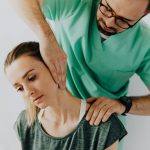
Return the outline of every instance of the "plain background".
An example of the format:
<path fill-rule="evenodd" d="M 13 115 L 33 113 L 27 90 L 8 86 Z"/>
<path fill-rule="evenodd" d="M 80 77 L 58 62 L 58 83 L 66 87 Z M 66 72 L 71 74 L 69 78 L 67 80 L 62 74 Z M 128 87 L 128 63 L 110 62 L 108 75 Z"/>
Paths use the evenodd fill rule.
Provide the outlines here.
<path fill-rule="evenodd" d="M 20 97 L 16 94 L 4 75 L 3 68 L 3 62 L 9 50 L 19 43 L 24 41 L 37 40 L 35 35 L 34 34 L 16 14 L 12 8 L 10 7 L 8 2 L 3 0 L 0 0 L 0 86 L 0 141 L 0 150 L 18 150 L 16 136 L 13 130 L 13 125 L 20 111 L 24 108 L 24 104 Z M 125 139 L 124 150 L 149 150 L 150 148 L 150 117 L 148 117 L 128 115 L 127 118 L 128 123 L 127 128 L 129 133 Z M 148 94 L 149 92 L 137 76 L 135 75 L 131 80 L 129 91 L 129 95 L 139 95 Z M 150 23 L 150 16 L 146 16 L 146 21 Z"/>

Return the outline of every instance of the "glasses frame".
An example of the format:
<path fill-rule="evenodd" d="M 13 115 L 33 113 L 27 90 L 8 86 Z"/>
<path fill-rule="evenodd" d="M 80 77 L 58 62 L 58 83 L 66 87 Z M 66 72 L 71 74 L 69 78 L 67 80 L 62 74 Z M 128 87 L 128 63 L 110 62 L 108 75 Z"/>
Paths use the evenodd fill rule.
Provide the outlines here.
<path fill-rule="evenodd" d="M 109 6 L 106 0 L 105 0 L 108 6 L 107 6 L 103 4 L 102 4 L 102 0 L 101 1 L 101 2 L 100 2 L 98 7 L 100 12 L 105 16 L 105 17 L 110 18 L 114 17 L 115 21 L 115 24 L 119 27 L 123 29 L 127 29 L 133 27 L 143 16 L 135 23 L 132 25 L 127 22 L 128 21 L 123 20 L 123 18 L 122 18 L 115 13 L 113 9 Z M 121 20 L 123 22 L 127 25 L 129 26 L 126 28 L 119 25 L 118 25 L 116 20 L 118 19 Z M 109 16 L 103 13 L 101 9 L 102 6 L 106 8 L 105 9 L 112 15 Z"/>

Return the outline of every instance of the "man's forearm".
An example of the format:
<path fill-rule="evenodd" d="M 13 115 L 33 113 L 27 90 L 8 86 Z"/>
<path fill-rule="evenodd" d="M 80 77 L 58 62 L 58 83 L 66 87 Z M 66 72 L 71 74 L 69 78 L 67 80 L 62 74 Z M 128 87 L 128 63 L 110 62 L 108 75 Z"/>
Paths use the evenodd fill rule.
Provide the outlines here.
<path fill-rule="evenodd" d="M 52 31 L 49 26 L 44 17 L 41 11 L 39 2 L 37 1 L 39 0 L 9 0 L 11 3 L 15 8 L 17 12 L 29 26 L 33 31 L 37 34 L 38 38 L 42 38 L 43 37 L 51 35 L 49 34 L 53 35 Z"/>
<path fill-rule="evenodd" d="M 145 96 L 131 97 L 132 99 L 132 104 L 133 104 L 129 112 L 130 114 L 141 115 L 146 115 L 146 116 L 150 115 L 150 94 Z"/>

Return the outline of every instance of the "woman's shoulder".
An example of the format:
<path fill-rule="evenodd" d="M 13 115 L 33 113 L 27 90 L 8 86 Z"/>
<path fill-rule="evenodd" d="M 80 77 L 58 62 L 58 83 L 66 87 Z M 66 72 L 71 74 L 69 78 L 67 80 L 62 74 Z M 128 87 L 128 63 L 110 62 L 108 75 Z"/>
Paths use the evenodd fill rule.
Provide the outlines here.
<path fill-rule="evenodd" d="M 108 133 L 109 136 L 110 134 L 113 138 L 113 134 L 114 135 L 119 137 L 119 140 L 127 134 L 126 128 L 125 127 L 118 117 L 117 114 L 114 113 L 114 115 L 113 113 L 107 121 L 100 124 L 99 127 L 102 126 L 106 128 L 109 128 Z"/>
<path fill-rule="evenodd" d="M 105 144 L 105 148 L 107 148 L 111 145 L 117 141 L 119 141 L 127 135 L 127 132 L 124 126 L 117 116 L 117 114 L 112 114 L 111 116 L 106 123 L 110 124 L 109 125 L 109 128 L 107 136 L 107 139 Z"/>
<path fill-rule="evenodd" d="M 26 110 L 24 110 L 20 112 L 17 118 L 16 122 L 20 124 L 20 123 L 25 125 L 27 123 Z"/>
<path fill-rule="evenodd" d="M 19 131 L 20 133 L 22 130 L 26 130 L 28 128 L 28 124 L 26 114 L 26 110 L 22 110 L 24 111 L 21 111 L 17 118 L 17 119 L 14 124 L 14 129 Z"/>
<path fill-rule="evenodd" d="M 24 136 L 26 132 L 29 127 L 28 126 L 26 114 L 26 111 L 24 110 L 22 111 L 21 111 L 17 118 L 17 120 L 15 122 L 13 127 L 16 133 L 18 138 L 19 138 L 20 141 L 22 141 L 22 139 Z"/>
<path fill-rule="evenodd" d="M 81 125 L 82 135 L 84 132 L 84 140 L 89 142 L 86 142 L 91 145 L 97 145 L 97 149 L 100 149 L 101 147 L 106 148 L 110 146 L 114 143 L 119 140 L 120 141 L 127 133 L 127 132 L 124 126 L 117 116 L 116 114 L 112 114 L 110 118 L 105 122 L 101 122 L 98 126 L 93 126 L 89 124 L 89 122 L 84 119 L 84 122 L 82 127 Z"/>
<path fill-rule="evenodd" d="M 113 114 L 112 114 L 108 120 L 108 121 L 110 124 L 111 125 L 116 126 L 117 128 L 117 126 L 123 129 L 125 129 L 124 125 L 123 124 L 118 117 L 119 116 L 115 113 Z"/>

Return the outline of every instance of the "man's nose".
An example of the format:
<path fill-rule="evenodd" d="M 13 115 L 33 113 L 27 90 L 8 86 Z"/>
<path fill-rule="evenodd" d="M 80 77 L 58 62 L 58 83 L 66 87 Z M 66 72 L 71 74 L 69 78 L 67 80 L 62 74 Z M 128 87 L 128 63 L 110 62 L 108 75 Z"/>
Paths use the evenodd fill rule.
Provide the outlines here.
<path fill-rule="evenodd" d="M 116 26 L 115 22 L 115 18 L 113 17 L 109 18 L 108 17 L 105 21 L 106 26 L 109 27 L 115 27 Z"/>

